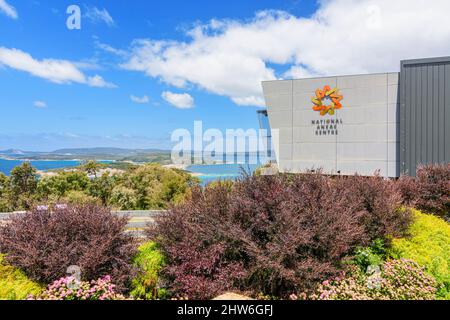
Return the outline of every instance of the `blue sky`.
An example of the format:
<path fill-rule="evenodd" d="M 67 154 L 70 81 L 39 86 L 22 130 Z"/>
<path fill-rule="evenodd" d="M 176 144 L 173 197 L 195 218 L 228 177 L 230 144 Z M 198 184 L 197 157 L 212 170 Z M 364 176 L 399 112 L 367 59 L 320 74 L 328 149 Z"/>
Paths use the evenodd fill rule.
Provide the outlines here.
<path fill-rule="evenodd" d="M 0 108 L 2 116 L 0 131 L 0 150 L 10 148 L 44 151 L 70 147 L 98 147 L 103 146 L 170 149 L 170 133 L 177 128 L 192 129 L 194 120 L 202 120 L 204 128 L 258 128 L 256 110 L 264 106 L 260 83 L 264 80 L 353 73 L 397 71 L 400 59 L 433 56 L 450 55 L 450 29 L 443 8 L 449 7 L 449 1 L 438 0 L 432 5 L 420 0 L 380 1 L 326 0 L 317 2 L 311 0 L 145 1 L 141 0 L 127 1 L 0 0 Z M 68 30 L 66 8 L 77 4 L 81 10 L 81 30 Z M 422 43 L 417 48 L 410 43 Z"/>
<path fill-rule="evenodd" d="M 207 127 L 221 128 L 249 128 L 257 126 L 255 108 L 237 106 L 228 99 L 194 88 L 188 93 L 195 98 L 195 106 L 191 109 L 183 110 L 172 106 L 161 98 L 161 93 L 166 90 L 176 93 L 184 92 L 140 73 L 121 70 L 115 66 L 120 60 L 97 48 L 96 41 L 125 49 L 134 39 L 145 38 L 182 40 L 186 37 L 182 30 L 201 22 L 206 22 L 213 18 L 225 18 L 242 19 L 251 18 L 256 11 L 267 9 L 281 9 L 299 13 L 310 14 L 316 4 L 309 1 L 132 1 L 126 3 L 122 1 L 18 1 L 10 0 L 6 2 L 15 8 L 19 19 L 12 19 L 5 15 L 0 15 L 0 47 L 16 48 L 30 54 L 36 59 L 50 58 L 98 64 L 93 71 L 86 71 L 87 74 L 98 74 L 118 86 L 114 89 L 96 88 L 74 83 L 66 85 L 56 84 L 28 73 L 8 68 L 0 69 L 0 85 L 2 93 L 0 99 L 3 120 L 0 130 L 0 149 L 11 148 L 24 148 L 30 150 L 48 150 L 70 146 L 88 146 L 151 147 L 168 148 L 170 132 L 176 128 L 191 128 L 194 120 L 202 120 Z M 81 30 L 70 30 L 66 29 L 67 7 L 73 4 L 79 5 L 82 13 Z M 82 16 L 91 8 L 106 9 L 114 21 L 113 27 L 101 20 L 93 21 Z M 130 99 L 130 94 L 139 97 L 147 96 L 151 102 L 147 104 L 135 104 Z M 46 107 L 38 108 L 33 105 L 35 101 L 45 102 Z"/>

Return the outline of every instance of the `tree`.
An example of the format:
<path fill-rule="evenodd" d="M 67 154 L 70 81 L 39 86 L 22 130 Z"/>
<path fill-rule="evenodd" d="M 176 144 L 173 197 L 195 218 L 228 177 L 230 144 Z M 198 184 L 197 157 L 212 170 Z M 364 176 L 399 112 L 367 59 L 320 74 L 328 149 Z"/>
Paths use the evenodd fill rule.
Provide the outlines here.
<path fill-rule="evenodd" d="M 100 199 L 103 205 L 108 205 L 111 197 L 111 194 L 115 184 L 115 178 L 108 175 L 108 173 L 104 173 L 101 177 L 97 177 L 91 180 L 89 187 L 89 194 L 94 197 Z"/>
<path fill-rule="evenodd" d="M 84 171 L 85 171 L 91 176 L 97 177 L 97 173 L 100 169 L 101 168 L 101 164 L 93 160 L 90 160 L 83 163 L 82 167 Z"/>
<path fill-rule="evenodd" d="M 137 198 L 135 190 L 120 185 L 113 188 L 110 202 L 113 207 L 122 210 L 132 210 L 136 208 L 137 204 Z"/>
<path fill-rule="evenodd" d="M 179 170 L 165 168 L 158 164 L 147 164 L 126 172 L 120 179 L 120 185 L 135 191 L 135 195 L 137 199 L 136 205 L 136 209 L 146 210 L 149 209 L 166 209 L 169 204 L 173 204 L 182 201 L 189 190 L 189 186 L 196 184 L 199 181 L 186 172 Z"/>
<path fill-rule="evenodd" d="M 9 178 L 5 175 L 2 173 L 0 173 L 0 212 L 6 212 L 11 210 L 9 202 L 9 196 L 10 192 L 9 187 Z"/>
<path fill-rule="evenodd" d="M 11 172 L 10 179 L 11 201 L 14 209 L 29 209 L 32 205 L 34 196 L 36 192 L 38 181 L 38 175 L 36 169 L 29 164 L 31 163 L 25 162 L 23 164 L 14 168 Z"/>
<path fill-rule="evenodd" d="M 61 172 L 54 176 L 42 178 L 38 184 L 38 197 L 40 201 L 58 200 L 65 197 L 67 193 L 74 191 L 85 192 L 89 187 L 90 181 L 85 172 L 81 171 L 72 171 L 68 172 Z"/>
<path fill-rule="evenodd" d="M 72 190 L 72 191 L 67 192 L 64 197 L 60 200 L 62 203 L 66 203 L 74 205 L 99 204 L 100 204 L 100 200 L 96 198 L 86 194 L 85 192 L 81 191 Z"/>
<path fill-rule="evenodd" d="M 11 178 L 4 177 L 0 178 L 0 189 L 3 181 L 5 191 L 0 190 L 0 199 L 5 198 L 12 209 L 29 209 L 32 204 L 53 204 L 62 202 L 77 203 L 86 203 L 95 202 L 107 206 L 111 205 L 117 208 L 132 210 L 165 209 L 171 204 L 180 203 L 190 192 L 189 187 L 198 183 L 198 179 L 181 170 L 165 168 L 157 164 L 149 164 L 136 166 L 129 168 L 125 171 L 120 171 L 99 175 L 98 170 L 102 165 L 94 161 L 90 161 L 79 168 L 68 170 L 61 170 L 50 174 L 44 175 L 38 179 L 35 169 L 28 164 L 15 168 L 12 172 Z M 6 210 L 4 205 L 0 204 L 0 209 Z"/>

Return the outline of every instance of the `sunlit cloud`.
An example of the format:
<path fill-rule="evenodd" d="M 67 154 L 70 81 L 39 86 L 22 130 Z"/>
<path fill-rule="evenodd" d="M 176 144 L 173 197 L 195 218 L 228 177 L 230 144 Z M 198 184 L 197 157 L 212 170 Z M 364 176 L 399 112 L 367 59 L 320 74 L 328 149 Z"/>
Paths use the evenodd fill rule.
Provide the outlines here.
<path fill-rule="evenodd" d="M 194 100 L 192 96 L 187 93 L 179 94 L 168 91 L 166 91 L 162 93 L 162 98 L 170 104 L 180 109 L 186 109 L 193 108 L 194 106 Z"/>
<path fill-rule="evenodd" d="M 198 24 L 184 33 L 188 40 L 156 39 L 137 39 L 132 42 L 128 57 L 121 67 L 127 70 L 138 71 L 172 86 L 182 89 L 196 87 L 211 93 L 228 97 L 237 105 L 264 105 L 260 81 L 288 78 L 378 72 L 399 71 L 400 60 L 414 58 L 450 55 L 450 26 L 448 22 L 449 0 L 377 0 L 328 0 L 319 2 L 319 7 L 312 16 L 303 18 L 281 11 L 261 11 L 250 20 L 215 19 L 203 24 Z"/>
<path fill-rule="evenodd" d="M 11 49 L 3 47 L 0 47 L 0 65 L 3 65 L 13 69 L 26 72 L 34 76 L 45 79 L 51 82 L 59 84 L 66 84 L 75 83 L 84 84 L 92 87 L 111 88 L 117 87 L 115 85 L 106 81 L 99 75 L 89 76 L 85 75 L 76 64 L 67 60 L 53 59 L 48 59 L 38 60 L 32 57 L 30 54 L 18 49 Z"/>

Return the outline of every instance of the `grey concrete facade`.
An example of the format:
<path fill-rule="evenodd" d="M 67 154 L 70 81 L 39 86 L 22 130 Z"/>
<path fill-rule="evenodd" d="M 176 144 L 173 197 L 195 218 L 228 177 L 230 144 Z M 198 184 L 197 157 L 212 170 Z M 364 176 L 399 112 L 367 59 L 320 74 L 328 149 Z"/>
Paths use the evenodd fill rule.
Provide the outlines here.
<path fill-rule="evenodd" d="M 280 172 L 296 173 L 311 169 L 322 168 L 325 173 L 335 174 L 352 175 L 356 172 L 363 175 L 371 175 L 378 170 L 384 177 L 398 177 L 400 173 L 399 149 L 399 73 L 384 73 L 378 74 L 344 76 L 263 82 L 263 88 L 272 135 L 272 140 Z M 326 85 L 338 89 L 343 98 L 341 109 L 335 111 L 334 115 L 327 114 L 323 116 L 313 109 L 312 99 L 317 89 L 321 89 Z"/>

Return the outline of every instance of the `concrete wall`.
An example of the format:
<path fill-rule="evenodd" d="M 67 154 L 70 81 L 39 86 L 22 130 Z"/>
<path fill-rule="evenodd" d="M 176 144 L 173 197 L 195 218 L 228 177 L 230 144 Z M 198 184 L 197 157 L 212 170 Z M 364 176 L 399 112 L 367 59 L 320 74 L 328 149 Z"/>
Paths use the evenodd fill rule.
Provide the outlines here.
<path fill-rule="evenodd" d="M 399 73 L 376 74 L 262 82 L 278 165 L 281 172 L 302 172 L 308 169 L 321 168 L 327 173 L 350 175 L 357 172 L 363 175 L 371 175 L 378 169 L 383 176 L 394 177 L 399 176 L 399 102 L 398 97 Z M 311 99 L 318 88 L 322 89 L 326 85 L 338 88 L 343 96 L 342 109 L 336 111 L 335 115 L 320 116 L 319 112 L 313 111 Z M 327 134 L 318 134 L 316 122 L 323 124 Z"/>

